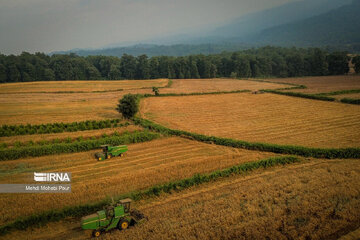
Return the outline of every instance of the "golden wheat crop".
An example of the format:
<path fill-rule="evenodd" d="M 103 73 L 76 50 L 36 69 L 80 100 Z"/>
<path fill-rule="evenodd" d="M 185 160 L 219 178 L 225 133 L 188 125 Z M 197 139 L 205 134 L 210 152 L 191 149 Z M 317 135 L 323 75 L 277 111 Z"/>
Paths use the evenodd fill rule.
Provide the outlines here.
<path fill-rule="evenodd" d="M 85 92 L 100 91 L 105 91 L 123 89 L 145 88 L 144 87 L 150 88 L 154 86 L 159 87 L 163 87 L 167 85 L 168 81 L 167 79 L 154 79 L 152 80 L 120 80 L 108 81 L 104 80 L 98 81 L 56 81 L 34 82 L 30 82 L 8 83 L 2 84 L 0 89 L 0 93 L 22 93 L 29 92 L 33 93 L 36 92 L 45 92 L 49 93 L 53 92 L 72 91 L 81 91 Z"/>
<path fill-rule="evenodd" d="M 181 93 L 204 92 L 232 91 L 237 90 L 246 90 L 244 89 L 255 91 L 253 90 L 267 89 L 271 89 L 288 87 L 288 85 L 270 83 L 253 81 L 249 80 L 244 80 L 221 78 L 215 79 L 180 79 L 172 80 L 173 83 L 170 88 L 160 89 L 160 93 Z"/>
<path fill-rule="evenodd" d="M 359 106 L 338 103 L 318 101 L 272 94 L 258 94 L 243 93 L 239 94 L 213 95 L 178 97 L 147 98 L 141 102 L 141 112 L 142 116 L 168 127 L 197 133 L 237 139 L 254 142 L 263 142 L 281 144 L 328 148 L 333 147 L 360 147 L 360 110 Z"/>
<path fill-rule="evenodd" d="M 147 188 L 153 185 L 191 176 L 196 173 L 205 173 L 242 163 L 266 158 L 275 154 L 261 152 L 242 150 L 207 144 L 179 138 L 166 138 L 149 142 L 129 145 L 129 149 L 125 156 L 99 162 L 94 158 L 94 153 L 100 150 L 71 154 L 56 155 L 21 159 L 3 162 L 1 166 L 0 183 L 33 183 L 33 172 L 72 172 L 72 194 L 0 194 L 0 224 L 12 220 L 20 216 L 27 215 L 41 211 L 59 208 L 102 200 L 108 196 L 115 196 L 135 190 Z M 24 204 L 29 207 L 23 208 Z"/>
<path fill-rule="evenodd" d="M 336 91 L 343 90 L 360 89 L 360 75 L 344 75 L 340 76 L 331 76 L 311 77 L 293 78 L 289 78 L 265 79 L 271 81 L 289 83 L 308 86 L 306 89 L 301 89 L 289 90 L 289 91 L 309 93 L 323 93 Z"/>
<path fill-rule="evenodd" d="M 158 240 L 167 239 L 262 239 L 266 237 L 270 239 L 335 239 L 358 228 L 358 218 L 360 214 L 360 204 L 358 200 L 360 196 L 360 166 L 357 159 L 351 160 L 313 160 L 290 166 L 271 169 L 264 171 L 258 171 L 246 176 L 236 176 L 189 189 L 181 192 L 135 203 L 134 207 L 143 212 L 150 219 L 145 223 L 120 232 L 116 230 L 103 234 L 99 239 L 154 239 Z M 41 228 L 14 232 L 6 237 L 21 239 L 25 237 L 29 239 L 62 239 L 66 238 L 79 239 L 88 239 L 91 233 L 81 230 L 77 225 L 80 220 L 71 218 L 57 223 L 51 223 Z"/>
<path fill-rule="evenodd" d="M 121 118 L 122 116 L 115 109 L 119 101 L 125 94 L 130 93 L 134 94 L 139 93 L 152 93 L 151 89 L 135 89 L 116 92 L 94 93 L 69 93 L 65 94 L 45 93 L 6 94 L 0 94 L 0 125 L 5 124 L 36 124 L 60 122 L 70 122 L 92 120 L 100 120 L 112 118 Z"/>

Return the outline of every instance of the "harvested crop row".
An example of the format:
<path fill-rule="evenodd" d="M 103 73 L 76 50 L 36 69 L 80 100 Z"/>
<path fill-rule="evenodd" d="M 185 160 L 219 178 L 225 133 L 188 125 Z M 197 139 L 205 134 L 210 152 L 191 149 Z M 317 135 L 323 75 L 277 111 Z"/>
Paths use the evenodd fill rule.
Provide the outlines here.
<path fill-rule="evenodd" d="M 310 147 L 331 148 L 359 147 L 360 139 L 360 110 L 357 106 L 295 98 L 271 94 L 233 94 L 206 96 L 147 98 L 141 102 L 141 112 L 142 116 L 170 128 L 208 135 L 230 138 L 253 142 L 262 142 L 289 145 L 297 145 Z"/>
<path fill-rule="evenodd" d="M 0 199 L 0 224 L 14 219 L 22 215 L 26 216 L 36 212 L 76 205 L 102 200 L 108 196 L 118 195 L 131 191 L 146 188 L 158 184 L 191 176 L 197 173 L 205 173 L 242 163 L 266 158 L 276 154 L 242 150 L 201 143 L 180 138 L 167 138 L 139 144 L 131 144 L 124 158 L 115 158 L 99 163 L 94 157 L 95 151 L 73 154 L 65 154 L 56 156 L 25 159 L 21 159 L 14 161 L 7 161 L 2 167 L 0 182 L 12 183 L 31 182 L 33 171 L 47 171 L 60 172 L 67 171 L 72 172 L 73 181 L 72 186 L 72 194 L 56 194 L 52 195 L 32 194 L 1 194 Z M 29 204 L 30 208 L 23 208 L 23 204 Z M 21 164 L 26 167 L 16 168 Z"/>
<path fill-rule="evenodd" d="M 360 184 L 360 166 L 357 160 L 315 160 L 310 162 L 265 171 L 255 172 L 247 176 L 236 176 L 219 181 L 192 188 L 179 193 L 167 194 L 156 199 L 146 200 L 135 203 L 134 207 L 145 213 L 149 218 L 148 222 L 121 232 L 115 230 L 104 235 L 99 239 L 191 239 L 195 237 L 201 239 L 260 239 L 266 236 L 271 239 L 300 239 L 310 237 L 314 239 L 335 239 L 357 228 L 358 218 L 360 214 L 359 192 Z M 11 233 L 7 237 L 21 239 L 25 236 L 31 239 L 41 238 L 48 239 L 61 239 L 65 238 L 80 239 L 88 239 L 91 234 L 76 227 L 80 219 L 68 219 L 57 223 L 51 223 L 39 229 L 30 229 L 24 232 L 19 231 Z"/>

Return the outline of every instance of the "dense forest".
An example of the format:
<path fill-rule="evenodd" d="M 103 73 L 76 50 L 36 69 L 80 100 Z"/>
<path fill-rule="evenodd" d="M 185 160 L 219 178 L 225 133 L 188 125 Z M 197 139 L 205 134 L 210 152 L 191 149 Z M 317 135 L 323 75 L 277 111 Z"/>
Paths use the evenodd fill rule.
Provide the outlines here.
<path fill-rule="evenodd" d="M 285 77 L 308 76 L 335 75 L 346 74 L 349 70 L 348 63 L 350 59 L 345 52 L 335 52 L 331 53 L 317 48 L 304 49 L 300 48 L 262 47 L 263 48 L 245 50 L 231 53 L 227 52 L 211 55 L 192 55 L 184 57 L 158 56 L 150 58 L 143 54 L 137 57 L 125 54 L 120 58 L 108 56 L 92 56 L 82 57 L 75 54 L 58 54 L 50 56 L 43 53 L 32 54 L 25 52 L 18 56 L 12 55 L 7 56 L 0 54 L 0 82 L 22 82 L 56 80 L 106 80 L 125 79 L 186 78 L 238 77 Z"/>

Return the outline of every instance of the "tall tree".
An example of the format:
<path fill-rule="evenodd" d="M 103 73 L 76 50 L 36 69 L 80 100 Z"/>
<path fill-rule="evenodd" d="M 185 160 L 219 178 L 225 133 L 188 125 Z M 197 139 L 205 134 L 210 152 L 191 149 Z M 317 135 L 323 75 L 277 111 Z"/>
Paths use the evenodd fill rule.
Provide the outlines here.
<path fill-rule="evenodd" d="M 334 52 L 329 55 L 327 59 L 328 60 L 329 70 L 330 75 L 339 75 L 346 74 L 348 73 L 350 69 L 349 66 L 349 62 L 350 58 L 348 57 L 346 52 Z"/>

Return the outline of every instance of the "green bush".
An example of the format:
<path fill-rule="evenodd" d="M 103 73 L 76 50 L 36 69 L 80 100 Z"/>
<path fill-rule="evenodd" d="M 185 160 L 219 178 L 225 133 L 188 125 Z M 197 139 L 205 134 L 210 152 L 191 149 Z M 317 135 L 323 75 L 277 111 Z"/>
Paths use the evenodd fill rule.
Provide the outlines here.
<path fill-rule="evenodd" d="M 138 95 L 129 94 L 125 94 L 122 99 L 119 100 L 119 103 L 116 109 L 119 112 L 123 115 L 123 117 L 130 119 L 131 118 L 137 113 L 139 109 L 138 104 L 139 99 Z"/>

